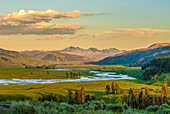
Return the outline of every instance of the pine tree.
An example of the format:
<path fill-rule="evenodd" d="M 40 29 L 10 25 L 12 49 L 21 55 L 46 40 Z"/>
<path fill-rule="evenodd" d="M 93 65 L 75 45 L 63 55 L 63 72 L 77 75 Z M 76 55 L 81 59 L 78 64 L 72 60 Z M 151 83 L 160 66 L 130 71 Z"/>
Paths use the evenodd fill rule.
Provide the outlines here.
<path fill-rule="evenodd" d="M 125 92 L 123 95 L 123 100 L 122 101 L 124 105 L 126 102 L 127 96 Z"/>
<path fill-rule="evenodd" d="M 160 106 L 161 102 L 160 104 L 160 101 L 159 97 L 156 97 L 156 105 Z"/>
<path fill-rule="evenodd" d="M 68 93 L 68 98 L 69 96 L 68 104 L 73 104 L 73 99 L 72 94 L 73 94 L 71 90 L 69 88 Z"/>
<path fill-rule="evenodd" d="M 116 84 L 114 80 L 111 85 L 112 93 L 115 94 L 116 94 Z"/>
<path fill-rule="evenodd" d="M 164 83 L 161 89 L 161 94 L 162 98 L 165 98 L 166 99 L 169 92 L 167 83 L 164 81 Z"/>
<path fill-rule="evenodd" d="M 75 104 L 79 104 L 79 93 L 77 89 L 76 89 L 74 97 L 74 102 Z"/>
<path fill-rule="evenodd" d="M 68 79 L 69 75 L 68 72 L 66 72 L 66 76 Z"/>
<path fill-rule="evenodd" d="M 106 94 L 109 94 L 110 92 L 110 85 L 106 85 Z"/>
<path fill-rule="evenodd" d="M 79 92 L 79 98 L 80 96 L 79 100 L 80 102 L 78 103 L 83 104 L 85 104 L 85 92 L 83 87 L 82 86 Z"/>

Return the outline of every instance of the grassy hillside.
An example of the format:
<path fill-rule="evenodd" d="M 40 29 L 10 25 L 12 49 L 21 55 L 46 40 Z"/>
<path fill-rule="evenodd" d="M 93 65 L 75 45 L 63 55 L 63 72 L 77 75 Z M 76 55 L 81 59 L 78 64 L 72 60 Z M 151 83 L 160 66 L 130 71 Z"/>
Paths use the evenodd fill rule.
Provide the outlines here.
<path fill-rule="evenodd" d="M 23 55 L 15 51 L 11 51 L 2 49 L 0 49 L 0 67 L 13 67 L 20 66 L 31 65 L 35 66 L 36 65 L 47 65 L 51 64 L 51 62 L 45 61 L 40 60 L 29 57 L 25 55 Z"/>
<path fill-rule="evenodd" d="M 62 63 L 60 62 L 64 63 L 75 62 L 80 62 L 82 63 L 89 60 L 88 58 L 81 56 L 69 54 L 64 53 L 60 52 L 52 52 L 36 51 L 23 51 L 25 52 L 20 52 L 20 53 L 31 57 L 34 58 L 47 61 L 55 62 Z"/>

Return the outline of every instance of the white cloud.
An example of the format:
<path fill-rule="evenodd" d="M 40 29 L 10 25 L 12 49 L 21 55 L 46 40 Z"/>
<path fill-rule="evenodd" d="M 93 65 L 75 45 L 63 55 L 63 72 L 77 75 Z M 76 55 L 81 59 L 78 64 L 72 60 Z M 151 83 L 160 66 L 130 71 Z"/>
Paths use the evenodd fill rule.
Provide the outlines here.
<path fill-rule="evenodd" d="M 71 24 L 56 24 L 50 23 L 51 20 L 58 19 L 63 19 L 74 18 L 79 17 L 83 15 L 87 16 L 94 15 L 92 14 L 81 14 L 80 11 L 76 10 L 71 12 L 60 12 L 49 9 L 50 10 L 42 11 L 36 11 L 30 10 L 26 12 L 25 10 L 21 10 L 18 12 L 14 12 L 10 14 L 6 15 L 0 14 L 0 35 L 4 35 L 19 34 L 36 34 L 41 35 L 60 34 L 73 34 L 79 30 L 84 28 L 87 27 L 83 25 Z"/>
<path fill-rule="evenodd" d="M 117 37 L 139 37 L 144 36 L 151 37 L 155 35 L 163 34 L 170 33 L 170 30 L 162 30 L 158 29 L 144 28 L 137 28 L 133 29 L 125 28 L 121 28 L 123 29 L 118 29 L 111 31 L 107 31 L 104 33 L 109 34 L 110 34 Z"/>

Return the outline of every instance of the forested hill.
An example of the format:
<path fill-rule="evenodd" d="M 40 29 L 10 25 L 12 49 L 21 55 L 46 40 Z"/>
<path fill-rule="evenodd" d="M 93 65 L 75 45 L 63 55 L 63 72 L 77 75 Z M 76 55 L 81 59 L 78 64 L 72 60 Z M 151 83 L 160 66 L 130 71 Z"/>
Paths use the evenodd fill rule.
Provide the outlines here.
<path fill-rule="evenodd" d="M 134 50 L 130 51 L 120 54 L 116 55 L 117 56 L 108 57 L 100 61 L 96 62 L 90 62 L 90 64 L 105 65 L 118 65 L 116 64 L 125 65 L 129 65 L 140 60 L 141 58 L 153 55 L 154 54 L 166 51 L 170 51 L 170 43 L 163 43 L 162 45 L 160 44 L 155 44 L 147 48 Z"/>
<path fill-rule="evenodd" d="M 170 73 L 170 57 L 158 57 L 150 61 L 150 63 L 145 64 L 142 66 L 143 74 L 145 80 L 148 80 L 155 77 L 155 75 L 158 76 L 162 75 L 160 74 Z"/>
<path fill-rule="evenodd" d="M 131 64 L 130 66 L 132 67 L 136 67 L 141 66 L 149 62 L 153 59 L 157 57 L 161 57 L 168 56 L 170 57 L 170 51 L 165 51 L 158 53 L 153 53 L 155 54 L 145 57 L 141 58 L 140 60 L 136 62 Z"/>

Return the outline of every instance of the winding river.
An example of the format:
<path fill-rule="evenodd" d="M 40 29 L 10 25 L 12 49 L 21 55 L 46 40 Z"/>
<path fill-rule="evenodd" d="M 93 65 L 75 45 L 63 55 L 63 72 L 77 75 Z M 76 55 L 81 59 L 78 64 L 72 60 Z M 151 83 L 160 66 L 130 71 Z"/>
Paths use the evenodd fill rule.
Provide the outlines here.
<path fill-rule="evenodd" d="M 117 74 L 114 72 L 98 71 L 89 71 L 90 74 L 93 74 L 93 76 L 83 77 L 83 76 L 78 79 L 0 79 L 0 83 L 1 85 L 16 84 L 47 84 L 51 83 L 64 82 L 76 82 L 87 81 L 91 81 L 108 80 L 127 80 L 125 79 L 131 80 L 136 78 L 133 78 L 126 75 L 118 74 Z M 52 71 L 66 71 L 83 70 L 88 70 L 84 68 L 73 68 L 71 69 L 49 69 Z"/>

